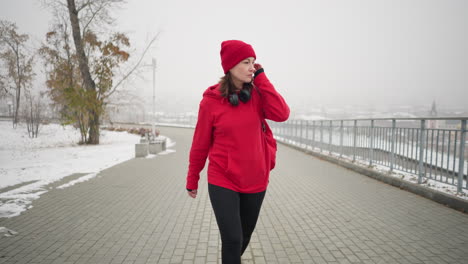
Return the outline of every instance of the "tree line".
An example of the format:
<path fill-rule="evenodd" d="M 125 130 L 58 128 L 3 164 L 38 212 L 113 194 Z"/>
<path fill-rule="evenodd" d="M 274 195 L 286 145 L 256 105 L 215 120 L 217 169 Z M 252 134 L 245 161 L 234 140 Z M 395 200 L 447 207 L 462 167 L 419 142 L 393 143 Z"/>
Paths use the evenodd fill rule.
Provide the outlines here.
<path fill-rule="evenodd" d="M 22 108 L 30 137 L 37 137 L 39 125 L 41 121 L 41 115 L 45 107 L 41 99 L 46 96 L 52 101 L 51 107 L 58 113 L 62 124 L 72 124 L 79 128 L 81 136 L 80 142 L 84 144 L 99 144 L 101 118 L 105 112 L 106 106 L 110 101 L 109 97 L 117 91 L 123 82 L 135 73 L 149 48 L 156 41 L 157 35 L 148 43 L 140 58 L 123 74 L 118 74 L 125 62 L 129 61 L 130 53 L 130 40 L 126 34 L 109 29 L 113 23 L 111 12 L 117 6 L 121 5 L 124 0 L 45 0 L 44 2 L 54 15 L 54 20 L 40 47 L 29 48 L 29 35 L 20 33 L 14 22 L 0 20 L 0 97 L 13 97 L 13 127 L 17 126 Z M 46 76 L 46 91 L 36 94 L 32 93 L 33 81 L 35 76 L 34 65 L 39 62 L 43 64 Z"/>

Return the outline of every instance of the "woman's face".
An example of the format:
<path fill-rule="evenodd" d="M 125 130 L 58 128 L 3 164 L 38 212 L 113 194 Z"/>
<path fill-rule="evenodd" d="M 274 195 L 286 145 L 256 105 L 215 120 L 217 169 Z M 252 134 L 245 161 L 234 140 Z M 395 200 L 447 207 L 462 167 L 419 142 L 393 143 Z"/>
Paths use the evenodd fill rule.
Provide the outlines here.
<path fill-rule="evenodd" d="M 255 74 L 255 70 L 254 66 L 255 60 L 253 57 L 250 57 L 245 59 L 240 62 L 230 70 L 232 76 L 235 83 L 237 87 L 242 87 L 243 82 L 244 83 L 250 83 L 252 80 L 254 72 Z"/>

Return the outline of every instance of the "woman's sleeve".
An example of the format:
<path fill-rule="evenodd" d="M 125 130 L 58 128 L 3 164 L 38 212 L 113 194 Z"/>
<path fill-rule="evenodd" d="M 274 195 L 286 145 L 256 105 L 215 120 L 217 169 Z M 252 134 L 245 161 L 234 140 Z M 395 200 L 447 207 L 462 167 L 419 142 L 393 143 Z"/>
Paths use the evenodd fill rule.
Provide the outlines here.
<path fill-rule="evenodd" d="M 287 120 L 290 114 L 290 110 L 283 97 L 276 91 L 274 87 L 265 75 L 264 71 L 255 77 L 254 81 L 254 85 L 258 87 L 260 91 L 260 95 L 262 99 L 262 105 L 265 118 L 278 122 L 282 122 Z"/>
<path fill-rule="evenodd" d="M 213 125 L 213 117 L 208 108 L 206 101 L 202 100 L 200 104 L 197 123 L 194 134 L 189 158 L 189 166 L 188 170 L 186 188 L 189 189 L 198 189 L 198 182 L 200 177 L 200 173 L 203 169 L 205 165 L 209 150 L 211 146 Z"/>

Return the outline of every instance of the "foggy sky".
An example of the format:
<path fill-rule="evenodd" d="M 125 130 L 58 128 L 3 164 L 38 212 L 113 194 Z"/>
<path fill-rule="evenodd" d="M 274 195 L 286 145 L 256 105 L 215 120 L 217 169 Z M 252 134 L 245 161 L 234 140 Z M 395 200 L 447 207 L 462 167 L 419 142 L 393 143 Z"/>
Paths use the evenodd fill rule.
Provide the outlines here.
<path fill-rule="evenodd" d="M 268 77 L 294 110 L 310 107 L 338 107 L 346 105 L 368 106 L 401 105 L 430 105 L 434 99 L 440 107 L 468 107 L 468 0 L 363 0 L 359 1 L 343 0 L 291 0 L 287 1 L 259 0 L 254 1 L 186 0 L 130 0 L 114 13 L 118 25 L 114 28 L 129 34 L 134 50 L 141 51 L 150 37 L 161 31 L 159 39 L 145 61 L 150 64 L 151 57 L 157 58 L 156 91 L 157 102 L 173 102 L 178 107 L 197 110 L 203 91 L 209 86 L 217 82 L 223 74 L 219 54 L 221 41 L 229 39 L 239 39 L 253 45 L 257 55 L 257 61 L 263 65 Z M 17 23 L 21 32 L 33 34 L 38 41 L 42 40 L 50 21 L 47 10 L 41 10 L 37 0 L 0 0 L 0 17 Z M 147 70 L 146 81 L 135 81 L 133 89 L 149 97 L 152 92 L 151 71 Z"/>

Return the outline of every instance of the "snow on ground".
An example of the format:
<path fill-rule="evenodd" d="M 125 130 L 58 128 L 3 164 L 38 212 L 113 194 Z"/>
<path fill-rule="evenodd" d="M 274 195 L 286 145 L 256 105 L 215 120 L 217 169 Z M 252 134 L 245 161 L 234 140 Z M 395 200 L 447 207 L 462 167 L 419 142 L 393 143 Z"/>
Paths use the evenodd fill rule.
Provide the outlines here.
<path fill-rule="evenodd" d="M 0 190 L 8 187 L 13 189 L 0 193 L 0 217 L 11 217 L 19 215 L 23 211 L 32 207 L 30 203 L 48 190 L 44 187 L 74 173 L 85 173 L 86 175 L 58 187 L 62 189 L 93 178 L 101 171 L 112 166 L 133 158 L 135 154 L 135 148 L 134 144 L 139 142 L 140 136 L 123 132 L 101 130 L 100 144 L 91 146 L 79 145 L 80 135 L 79 131 L 70 126 L 63 126 L 55 124 L 41 126 L 38 138 L 29 139 L 25 125 L 19 124 L 17 128 L 13 130 L 11 121 L 2 121 L 0 125 Z M 167 139 L 166 148 L 172 147 L 175 143 Z M 166 150 L 165 154 L 169 153 L 174 150 Z"/>

